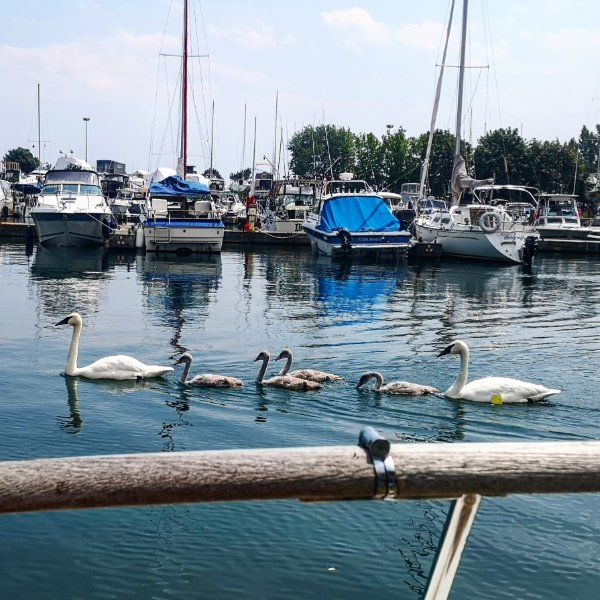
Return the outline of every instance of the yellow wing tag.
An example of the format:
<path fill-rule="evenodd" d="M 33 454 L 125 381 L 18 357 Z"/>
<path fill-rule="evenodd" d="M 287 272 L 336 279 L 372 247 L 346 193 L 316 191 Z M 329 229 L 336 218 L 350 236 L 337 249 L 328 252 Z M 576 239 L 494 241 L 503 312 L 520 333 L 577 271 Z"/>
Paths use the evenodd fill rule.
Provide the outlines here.
<path fill-rule="evenodd" d="M 499 405 L 503 404 L 503 399 L 501 394 L 493 394 L 491 398 L 491 403 L 495 405 Z"/>

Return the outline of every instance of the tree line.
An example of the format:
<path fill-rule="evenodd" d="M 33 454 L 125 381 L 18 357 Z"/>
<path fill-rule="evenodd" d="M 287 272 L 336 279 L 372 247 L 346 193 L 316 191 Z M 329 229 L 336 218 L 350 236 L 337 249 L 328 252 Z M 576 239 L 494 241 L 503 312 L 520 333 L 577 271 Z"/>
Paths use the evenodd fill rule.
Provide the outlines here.
<path fill-rule="evenodd" d="M 572 139 L 567 142 L 536 140 L 525 140 L 516 129 L 508 128 L 491 131 L 482 136 L 474 146 L 461 140 L 461 154 L 466 160 L 470 175 L 477 179 L 494 177 L 497 184 L 509 184 L 533 186 L 546 193 L 576 193 L 583 199 L 594 183 L 599 170 L 600 125 L 596 125 L 595 132 L 583 126 L 578 140 Z M 287 145 L 290 155 L 289 170 L 298 176 L 318 179 L 337 178 L 341 172 L 352 172 L 355 177 L 366 180 L 377 190 L 398 191 L 403 183 L 420 181 L 429 135 L 429 131 L 417 137 L 408 137 L 403 127 L 385 134 L 380 138 L 371 133 L 354 134 L 349 129 L 332 125 L 306 126 L 294 134 Z M 438 197 L 447 196 L 451 177 L 456 142 L 454 134 L 442 129 L 434 131 L 427 182 L 428 193 Z"/>

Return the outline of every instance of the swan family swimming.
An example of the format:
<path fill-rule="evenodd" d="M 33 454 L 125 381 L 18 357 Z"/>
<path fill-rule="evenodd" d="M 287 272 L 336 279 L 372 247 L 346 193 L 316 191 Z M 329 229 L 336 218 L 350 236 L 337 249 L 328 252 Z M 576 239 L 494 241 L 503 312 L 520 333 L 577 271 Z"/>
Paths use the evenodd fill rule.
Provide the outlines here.
<path fill-rule="evenodd" d="M 455 340 L 437 355 L 460 355 L 460 371 L 454 382 L 443 395 L 448 398 L 496 404 L 536 402 L 560 393 L 559 389 L 548 388 L 542 385 L 505 377 L 491 376 L 468 382 L 469 348 L 463 340 Z M 84 367 L 78 367 L 77 363 L 83 320 L 79 313 L 73 312 L 55 325 L 69 325 L 73 327 L 73 331 L 64 374 L 92 379 L 133 380 L 161 377 L 175 370 L 172 366 L 148 365 L 131 356 L 119 355 L 103 357 Z M 298 391 L 316 391 L 322 389 L 322 382 L 341 381 L 342 376 L 312 369 L 303 369 L 289 372 L 293 361 L 293 352 L 288 348 L 284 348 L 275 360 L 287 359 L 278 375 L 265 379 L 270 357 L 269 351 L 262 350 L 253 361 L 262 361 L 256 380 L 256 384 Z M 384 385 L 383 374 L 373 369 L 362 374 L 355 388 L 361 389 L 371 380 L 375 380 L 370 389 L 375 392 L 410 396 L 438 394 L 439 390 L 435 387 L 404 381 L 393 381 Z M 184 352 L 174 365 L 185 364 L 179 380 L 180 384 L 194 386 L 240 388 L 244 383 L 236 377 L 206 373 L 187 379 L 194 359 L 189 352 Z"/>

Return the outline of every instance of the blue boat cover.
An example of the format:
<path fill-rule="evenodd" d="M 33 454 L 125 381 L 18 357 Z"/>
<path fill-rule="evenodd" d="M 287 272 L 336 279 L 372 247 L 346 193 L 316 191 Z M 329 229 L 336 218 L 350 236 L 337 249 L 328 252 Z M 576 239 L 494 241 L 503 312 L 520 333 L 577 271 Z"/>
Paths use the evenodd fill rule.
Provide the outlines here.
<path fill-rule="evenodd" d="M 177 175 L 168 177 L 160 182 L 152 183 L 150 187 L 149 193 L 159 196 L 196 196 L 209 194 L 209 189 L 206 184 L 183 179 Z"/>
<path fill-rule="evenodd" d="M 344 228 L 351 232 L 368 231 L 382 232 L 387 231 L 399 231 L 400 227 L 399 221 L 391 212 L 384 200 L 380 196 L 360 194 L 351 196 L 336 197 L 325 200 L 321 213 L 321 221 L 317 229 L 327 233 Z"/>
<path fill-rule="evenodd" d="M 11 189 L 20 192 L 24 194 L 35 195 L 41 193 L 41 186 L 38 184 L 25 184 L 13 183 L 11 185 Z"/>

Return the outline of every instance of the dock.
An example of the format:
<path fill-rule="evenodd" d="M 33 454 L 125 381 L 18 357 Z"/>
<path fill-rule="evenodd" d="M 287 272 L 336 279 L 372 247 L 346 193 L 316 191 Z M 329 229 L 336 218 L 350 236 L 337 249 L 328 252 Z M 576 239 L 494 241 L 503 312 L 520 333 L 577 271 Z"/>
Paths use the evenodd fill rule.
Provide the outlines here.
<path fill-rule="evenodd" d="M 570 253 L 600 256 L 600 238 L 590 237 L 586 239 L 547 238 L 540 240 L 539 249 L 541 253 L 557 253 L 568 254 Z"/>

